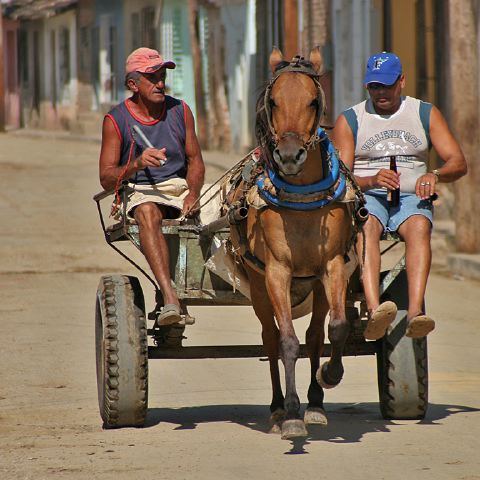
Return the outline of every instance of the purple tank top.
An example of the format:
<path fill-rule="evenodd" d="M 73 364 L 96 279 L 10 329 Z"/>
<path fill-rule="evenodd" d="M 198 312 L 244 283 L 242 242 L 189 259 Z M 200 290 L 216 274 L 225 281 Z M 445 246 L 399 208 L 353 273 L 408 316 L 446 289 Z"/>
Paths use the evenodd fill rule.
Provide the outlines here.
<path fill-rule="evenodd" d="M 154 147 L 159 149 L 166 148 L 167 162 L 161 167 L 148 167 L 139 171 L 129 180 L 136 184 L 153 184 L 160 183 L 171 178 L 186 178 L 187 167 L 185 148 L 186 131 L 185 120 L 185 106 L 184 102 L 166 95 L 164 111 L 160 119 L 150 122 L 145 122 L 136 117 L 129 107 L 127 100 L 114 107 L 107 115 L 113 122 L 121 141 L 120 165 L 126 165 L 129 159 L 130 149 L 133 141 L 132 157 L 131 161 L 140 155 L 146 147 L 134 130 L 133 125 L 137 124 Z"/>

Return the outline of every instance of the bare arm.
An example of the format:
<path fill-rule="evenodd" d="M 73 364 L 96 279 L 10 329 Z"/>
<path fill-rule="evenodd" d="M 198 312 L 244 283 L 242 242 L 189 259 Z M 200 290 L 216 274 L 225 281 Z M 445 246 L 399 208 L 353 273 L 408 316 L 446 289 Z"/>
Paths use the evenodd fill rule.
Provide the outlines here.
<path fill-rule="evenodd" d="M 333 139 L 335 147 L 339 150 L 342 161 L 353 171 L 355 147 L 353 133 L 344 115 L 342 113 L 336 121 L 333 133 Z M 384 188 L 395 189 L 399 187 L 399 174 L 387 169 L 380 169 L 375 176 L 362 177 L 354 176 L 361 190 L 364 191 L 374 188 Z"/>
<path fill-rule="evenodd" d="M 336 121 L 332 135 L 335 148 L 339 151 L 341 160 L 353 171 L 354 159 L 354 153 L 355 147 L 353 134 L 344 115 L 340 114 Z"/>
<path fill-rule="evenodd" d="M 120 165 L 121 146 L 121 142 L 112 120 L 110 117 L 105 117 L 102 129 L 102 141 L 99 165 L 100 183 L 105 190 L 109 190 L 114 189 L 121 174 L 123 179 L 128 179 L 136 172 L 148 166 L 156 167 L 160 166 L 160 160 L 166 160 L 165 149 L 159 149 L 149 148 L 145 149 L 139 157 L 133 159 L 125 171 L 125 165 Z"/>
<path fill-rule="evenodd" d="M 189 193 L 184 201 L 183 212 L 184 213 L 197 210 L 199 205 L 195 203 L 199 196 L 204 182 L 205 168 L 198 139 L 195 130 L 195 125 L 193 115 L 189 107 L 186 104 L 186 117 L 185 121 L 186 125 L 186 139 L 185 150 L 188 166 L 186 179 L 189 189 Z"/>
<path fill-rule="evenodd" d="M 451 132 L 444 117 L 437 108 L 433 106 L 430 117 L 430 136 L 432 144 L 439 156 L 445 163 L 440 169 L 440 181 L 445 182 L 452 182 L 458 179 L 467 173 L 467 164 L 461 148 Z"/>
<path fill-rule="evenodd" d="M 428 198 L 434 194 L 436 190 L 436 184 L 441 181 L 446 183 L 455 181 L 467 173 L 467 166 L 465 158 L 458 143 L 452 134 L 445 119 L 439 110 L 433 105 L 430 115 L 430 138 L 433 146 L 440 157 L 445 163 L 438 170 L 439 176 L 429 172 L 418 178 L 416 184 L 416 195 L 423 199 Z"/>

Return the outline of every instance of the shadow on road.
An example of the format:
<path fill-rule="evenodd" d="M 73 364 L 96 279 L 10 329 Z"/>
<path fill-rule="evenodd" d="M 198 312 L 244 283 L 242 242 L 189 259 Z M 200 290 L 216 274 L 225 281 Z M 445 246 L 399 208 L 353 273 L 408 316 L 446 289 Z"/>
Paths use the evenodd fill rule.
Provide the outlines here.
<path fill-rule="evenodd" d="M 407 420 L 392 421 L 383 419 L 380 415 L 378 403 L 369 403 L 343 404 L 325 404 L 329 423 L 327 427 L 308 425 L 309 436 L 305 438 L 291 441 L 291 450 L 285 453 L 292 454 L 308 453 L 304 447 L 314 441 L 324 441 L 341 444 L 359 442 L 365 434 L 379 432 L 390 432 L 390 425 L 398 425 L 416 423 L 422 425 L 441 425 L 441 421 L 452 415 L 480 411 L 480 409 L 466 406 L 437 404 L 430 404 L 426 418 L 422 420 Z M 175 430 L 194 429 L 200 424 L 215 422 L 229 422 L 238 424 L 259 432 L 267 433 L 270 427 L 268 423 L 269 409 L 266 405 L 213 405 L 209 406 L 187 407 L 177 409 L 165 408 L 153 408 L 149 410 L 145 427 L 152 427 L 160 423 L 169 423 L 176 425 Z"/>

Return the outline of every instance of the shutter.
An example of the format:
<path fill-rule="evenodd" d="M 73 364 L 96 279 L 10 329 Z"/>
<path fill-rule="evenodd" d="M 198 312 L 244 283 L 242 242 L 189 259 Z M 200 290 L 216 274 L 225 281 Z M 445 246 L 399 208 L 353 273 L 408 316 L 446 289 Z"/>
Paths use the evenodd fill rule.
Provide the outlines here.
<path fill-rule="evenodd" d="M 172 88 L 174 96 L 183 97 L 185 92 L 183 79 L 184 77 L 184 67 L 183 56 L 186 49 L 184 48 L 182 40 L 183 34 L 182 9 L 174 6 L 172 13 L 172 56 L 176 61 L 176 67 L 173 78 Z"/>

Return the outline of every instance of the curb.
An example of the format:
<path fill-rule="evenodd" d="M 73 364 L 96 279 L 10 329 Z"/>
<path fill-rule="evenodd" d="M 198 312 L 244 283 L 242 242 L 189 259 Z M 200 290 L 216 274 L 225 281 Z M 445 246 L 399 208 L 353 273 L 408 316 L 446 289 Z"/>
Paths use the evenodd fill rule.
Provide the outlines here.
<path fill-rule="evenodd" d="M 480 280 L 480 254 L 471 254 L 457 253 L 453 253 L 448 256 L 447 261 L 449 270 L 455 275 L 461 277 L 465 277 L 476 280 Z"/>

